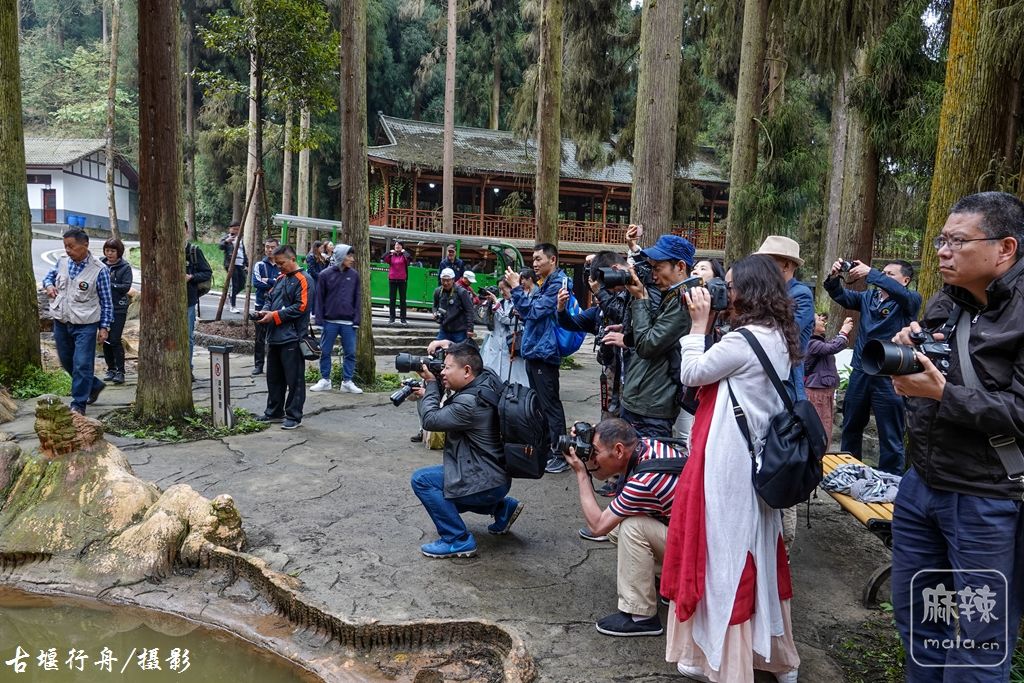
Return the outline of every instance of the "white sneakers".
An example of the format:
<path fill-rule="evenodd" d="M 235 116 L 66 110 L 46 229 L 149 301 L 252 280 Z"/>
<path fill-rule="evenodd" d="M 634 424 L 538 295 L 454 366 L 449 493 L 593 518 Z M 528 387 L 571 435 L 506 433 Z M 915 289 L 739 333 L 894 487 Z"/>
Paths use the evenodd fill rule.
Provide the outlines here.
<path fill-rule="evenodd" d="M 316 392 L 329 391 L 332 387 L 330 379 L 322 379 L 310 387 L 310 391 Z"/>
<path fill-rule="evenodd" d="M 339 390 L 342 393 L 362 394 L 363 390 L 356 385 L 353 381 L 349 380 L 341 383 Z M 330 391 L 332 387 L 332 382 L 328 379 L 321 379 L 309 388 L 310 391 L 317 392 Z"/>
<path fill-rule="evenodd" d="M 347 393 L 360 394 L 364 391 L 356 385 L 351 379 L 347 381 L 343 381 L 340 386 L 340 392 Z"/>
<path fill-rule="evenodd" d="M 232 307 L 229 309 L 231 313 L 236 314 L 237 314 L 241 313 L 241 309 L 240 309 L 236 307 Z"/>
<path fill-rule="evenodd" d="M 677 662 L 677 671 L 691 680 L 710 683 L 710 679 L 704 675 L 703 671 L 697 667 L 691 667 L 680 662 Z M 783 673 L 775 673 L 774 676 L 779 683 L 798 683 L 798 670 L 793 670 Z"/>

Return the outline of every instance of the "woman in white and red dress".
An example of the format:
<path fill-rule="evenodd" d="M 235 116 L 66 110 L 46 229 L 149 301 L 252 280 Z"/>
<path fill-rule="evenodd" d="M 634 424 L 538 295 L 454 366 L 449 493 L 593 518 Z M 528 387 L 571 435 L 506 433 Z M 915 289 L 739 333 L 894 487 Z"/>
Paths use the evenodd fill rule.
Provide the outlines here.
<path fill-rule="evenodd" d="M 752 486 L 749 450 L 735 419 L 729 397 L 729 386 L 746 414 L 755 447 L 759 451 L 769 419 L 783 408 L 782 402 L 745 338 L 733 330 L 705 352 L 704 334 L 710 318 L 710 298 L 703 287 L 684 294 L 693 322 L 690 333 L 681 340 L 681 383 L 699 387 L 699 405 L 691 433 L 689 460 L 678 485 L 664 561 L 660 593 L 671 599 L 666 656 L 685 675 L 697 680 L 753 683 L 755 669 L 770 671 L 783 683 L 796 682 L 799 659 L 792 637 L 790 613 L 791 585 L 779 511 L 766 506 Z M 776 264 L 766 255 L 753 255 L 736 262 L 726 276 L 730 294 L 732 329 L 745 328 L 754 333 L 780 377 L 789 377 L 791 363 L 799 359 L 799 338 L 786 285 Z"/>

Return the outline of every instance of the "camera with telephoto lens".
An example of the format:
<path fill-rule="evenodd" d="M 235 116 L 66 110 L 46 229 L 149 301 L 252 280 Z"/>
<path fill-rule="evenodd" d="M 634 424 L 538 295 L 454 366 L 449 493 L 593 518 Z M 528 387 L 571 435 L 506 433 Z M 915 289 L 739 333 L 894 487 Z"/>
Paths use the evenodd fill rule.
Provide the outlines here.
<path fill-rule="evenodd" d="M 407 353 L 400 353 L 395 356 L 395 368 L 399 373 L 414 372 L 420 372 L 421 366 L 426 365 L 429 371 L 434 375 L 439 377 L 444 366 L 444 360 L 446 356 L 446 350 L 440 347 L 432 356 L 417 356 Z"/>
<path fill-rule="evenodd" d="M 903 345 L 888 341 L 876 340 L 868 341 L 863 348 L 861 360 L 864 372 L 870 375 L 880 375 L 887 376 L 915 374 L 923 371 L 923 367 L 916 358 L 915 352 L 920 352 L 928 358 L 944 376 L 949 370 L 951 351 L 950 345 L 944 341 L 936 341 L 931 333 L 922 331 L 909 334 L 913 346 Z"/>
<path fill-rule="evenodd" d="M 402 382 L 401 387 L 389 396 L 390 400 L 395 407 L 399 406 L 412 394 L 414 390 L 423 386 L 423 382 L 415 379 L 407 379 Z"/>
<path fill-rule="evenodd" d="M 574 435 L 563 435 L 559 437 L 558 444 L 559 450 L 564 454 L 569 455 L 569 448 L 575 448 L 575 454 L 578 459 L 585 462 L 593 455 L 593 446 L 594 428 L 591 424 L 584 422 L 577 422 L 573 424 Z"/>
<path fill-rule="evenodd" d="M 604 288 L 608 289 L 619 286 L 623 286 L 627 284 L 632 280 L 629 271 L 608 267 L 599 267 L 594 272 L 595 278 Z M 640 277 L 640 273 L 638 269 L 638 277 Z"/>
<path fill-rule="evenodd" d="M 710 295 L 710 308 L 714 311 L 725 311 L 729 306 L 728 285 L 722 278 L 713 278 L 705 282 L 702 277 L 696 276 L 685 279 L 681 284 L 682 291 L 688 291 L 693 288 L 702 287 L 706 288 Z"/>

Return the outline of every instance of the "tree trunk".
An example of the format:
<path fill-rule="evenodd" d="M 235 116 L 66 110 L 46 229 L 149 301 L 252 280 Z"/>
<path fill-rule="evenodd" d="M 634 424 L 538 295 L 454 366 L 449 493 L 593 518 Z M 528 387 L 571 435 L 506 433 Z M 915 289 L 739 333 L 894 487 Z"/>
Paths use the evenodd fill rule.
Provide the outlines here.
<path fill-rule="evenodd" d="M 768 76 L 767 111 L 769 117 L 776 113 L 781 105 L 785 102 L 785 85 L 788 69 L 788 61 L 785 48 L 785 35 L 782 17 L 776 16 L 772 19 L 769 36 L 766 56 Z"/>
<path fill-rule="evenodd" d="M 359 327 L 357 345 L 357 375 L 363 385 L 370 385 L 376 381 L 376 371 L 371 306 L 367 154 L 366 83 L 366 0 L 349 0 L 342 3 L 340 28 L 341 58 L 340 108 L 341 120 L 341 176 L 340 199 L 343 230 L 355 252 L 356 267 L 361 276 L 361 307 L 363 324 Z"/>
<path fill-rule="evenodd" d="M 986 26 L 992 11 L 1005 6 L 1009 0 L 981 0 L 953 3 L 944 95 L 941 109 L 935 165 L 933 173 L 919 284 L 920 293 L 926 302 L 941 286 L 936 252 L 930 245 L 944 225 L 952 205 L 962 197 L 980 190 L 992 189 L 993 177 L 987 173 L 993 158 L 1001 153 L 1007 104 L 1006 93 L 1008 74 L 994 54 L 991 26 Z"/>
<path fill-rule="evenodd" d="M 185 193 L 186 221 L 193 241 L 198 239 L 198 229 L 195 223 L 196 216 L 195 187 L 195 152 L 196 146 L 195 125 L 194 83 L 192 75 L 195 65 L 194 31 L 195 27 L 195 0 L 189 0 L 185 5 L 185 16 L 187 24 L 185 28 L 185 48 L 186 64 L 185 87 Z"/>
<path fill-rule="evenodd" d="M 310 193 L 309 208 L 310 217 L 319 217 L 318 211 L 319 193 L 319 187 L 320 169 L 319 162 L 322 160 L 313 160 L 311 157 L 310 168 Z"/>
<path fill-rule="evenodd" d="M 758 124 L 756 120 L 759 115 L 762 98 L 767 31 L 768 0 L 745 0 L 744 8 L 741 53 L 737 92 L 730 180 L 730 196 L 735 199 L 753 180 L 756 172 L 758 155 Z M 760 245 L 754 244 L 760 235 L 751 235 L 744 223 L 744 217 L 730 207 L 726 241 L 726 261 L 730 263 L 754 251 Z"/>
<path fill-rule="evenodd" d="M 120 234 L 116 208 L 115 175 L 116 161 L 114 145 L 116 92 L 117 86 L 117 67 L 119 32 L 119 0 L 110 0 L 110 13 L 111 17 L 109 47 L 109 71 L 106 113 L 106 154 L 105 163 L 109 221 L 112 238 L 120 239 Z"/>
<path fill-rule="evenodd" d="M 632 198 L 629 222 L 645 225 L 645 239 L 653 242 L 658 237 L 671 231 L 676 150 L 683 15 L 682 3 L 678 0 L 657 0 L 643 3 L 635 119 Z"/>
<path fill-rule="evenodd" d="M 104 49 L 107 47 L 108 39 L 108 5 L 104 1 L 101 5 L 101 43 Z M 20 8 L 21 0 L 16 0 L 19 13 L 19 22 L 20 20 Z"/>
<path fill-rule="evenodd" d="M 559 244 L 558 225 L 561 148 L 561 106 L 564 0 L 541 0 L 541 14 L 539 34 L 540 50 L 538 69 L 536 132 L 537 154 L 534 194 L 537 242 Z"/>
<path fill-rule="evenodd" d="M 245 206 L 240 220 L 242 224 L 240 230 L 244 238 L 240 237 L 241 243 L 245 245 L 251 262 L 253 255 L 260 252 L 255 251 L 257 229 L 258 186 L 259 160 L 257 138 L 260 125 L 258 100 L 259 72 L 259 59 L 257 53 L 250 53 L 250 78 L 248 104 L 248 142 L 246 162 L 246 177 Z M 216 319 L 220 319 L 226 298 L 222 296 Z M 226 282 L 225 291 L 230 285 L 230 272 Z M 247 315 L 243 315 L 243 322 L 248 327 Z M 231 257 L 230 266 L 234 268 L 234 257 Z M 244 306 L 247 310 L 248 300 Z"/>
<path fill-rule="evenodd" d="M 0 287 L 5 293 L 0 302 L 0 323 L 6 332 L 0 336 L 0 382 L 7 384 L 23 375 L 30 366 L 40 367 L 39 319 L 35 280 L 32 269 L 31 236 L 31 215 L 27 199 L 24 139 L 23 133 L 16 0 L 0 0 L 0 157 L 5 161 L 0 166 L 0 225 L 5 226 L 0 232 Z"/>
<path fill-rule="evenodd" d="M 443 211 L 442 229 L 445 234 L 453 234 L 454 208 L 454 118 L 455 96 L 456 46 L 457 6 L 456 0 L 448 0 L 446 59 L 444 105 L 443 152 L 442 213 Z"/>
<path fill-rule="evenodd" d="M 493 130 L 498 130 L 500 123 L 500 108 L 502 77 L 502 59 L 501 55 L 502 47 L 502 36 L 500 31 L 495 28 L 494 35 L 494 45 L 492 57 L 492 75 L 491 108 L 489 122 L 489 128 Z"/>
<path fill-rule="evenodd" d="M 855 55 L 856 66 L 850 65 L 837 80 L 835 95 L 833 99 L 832 152 L 832 163 L 829 187 L 829 202 L 820 278 L 824 278 L 831 265 L 839 258 L 871 264 L 877 209 L 877 194 L 879 163 L 877 151 L 870 139 L 864 117 L 849 101 L 849 90 L 856 79 L 867 78 L 867 50 L 859 49 Z M 819 287 L 818 303 L 823 307 L 830 307 L 830 328 L 838 329 L 844 315 L 843 308 L 831 301 L 824 289 Z M 866 285 L 863 281 L 859 281 L 850 287 L 862 291 Z"/>
<path fill-rule="evenodd" d="M 302 144 L 298 157 L 298 180 L 297 203 L 297 215 L 309 217 L 310 166 L 310 150 L 308 146 L 310 129 L 310 110 L 306 107 L 302 107 L 300 114 L 300 144 Z M 296 251 L 305 254 L 308 249 L 308 230 L 304 228 L 297 228 L 295 242 Z"/>
<path fill-rule="evenodd" d="M 1010 175 L 1015 161 L 1017 141 L 1020 130 L 1022 110 L 1022 82 L 1019 76 L 1010 81 L 1008 100 L 1010 109 L 1006 119 L 1003 156 L 1003 165 L 1006 175 Z"/>
<path fill-rule="evenodd" d="M 282 201 L 281 212 L 284 214 L 291 214 L 292 206 L 292 193 L 293 177 L 292 172 L 293 158 L 293 154 L 291 150 L 292 140 L 293 109 L 291 104 L 288 104 L 286 109 L 284 125 L 284 146 L 282 158 Z"/>
<path fill-rule="evenodd" d="M 257 52 L 255 58 L 255 92 L 253 98 L 255 105 L 255 156 L 257 167 L 251 211 L 253 230 L 247 237 L 247 253 L 250 269 L 254 266 L 256 257 L 261 257 L 263 252 L 262 245 L 265 233 L 264 223 L 268 218 L 269 207 L 266 201 L 266 193 L 264 169 L 263 126 L 263 58 L 261 53 Z M 246 330 L 249 326 L 249 315 L 252 293 L 251 279 L 247 278 L 245 289 L 245 302 L 243 308 L 243 319 Z"/>
<path fill-rule="evenodd" d="M 180 103 L 180 19 L 178 5 L 160 0 L 139 0 L 138 15 L 139 85 L 139 226 L 142 276 L 144 283 L 140 313 L 139 361 L 135 413 L 142 420 L 163 420 L 193 414 L 187 323 L 187 303 L 182 226 L 181 186 L 182 180 Z"/>

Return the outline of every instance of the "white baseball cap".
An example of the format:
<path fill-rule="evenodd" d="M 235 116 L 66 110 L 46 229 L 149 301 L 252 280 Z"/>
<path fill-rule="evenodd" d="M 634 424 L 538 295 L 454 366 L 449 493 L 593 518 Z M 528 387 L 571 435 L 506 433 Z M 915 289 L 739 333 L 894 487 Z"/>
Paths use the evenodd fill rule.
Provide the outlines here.
<path fill-rule="evenodd" d="M 455 274 L 453 269 L 449 268 L 444 268 L 440 274 L 440 278 L 444 279 L 446 278 L 451 279 L 455 279 Z"/>
<path fill-rule="evenodd" d="M 463 273 L 463 277 L 470 283 L 475 283 L 476 281 L 475 272 L 468 270 Z"/>

